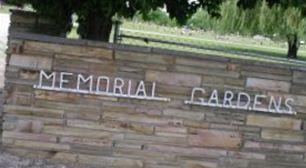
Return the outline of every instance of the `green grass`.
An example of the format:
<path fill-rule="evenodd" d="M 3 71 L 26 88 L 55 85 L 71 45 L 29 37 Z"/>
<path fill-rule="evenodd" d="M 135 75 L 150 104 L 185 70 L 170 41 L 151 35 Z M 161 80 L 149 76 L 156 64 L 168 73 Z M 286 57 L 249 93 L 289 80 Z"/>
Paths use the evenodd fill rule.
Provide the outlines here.
<path fill-rule="evenodd" d="M 181 35 L 181 29 L 176 28 L 172 28 L 154 25 L 146 23 L 137 23 L 129 21 L 123 22 L 122 29 L 124 34 L 145 37 L 150 38 L 161 39 L 169 41 L 177 41 L 197 45 L 212 51 L 216 50 L 218 51 L 223 50 L 224 52 L 235 53 L 239 53 L 242 55 L 265 56 L 270 57 L 286 58 L 287 49 L 285 41 L 276 41 L 268 40 L 260 41 L 256 40 L 251 37 L 244 37 L 236 35 L 226 36 L 219 36 L 212 32 L 193 31 L 188 35 Z M 302 46 L 299 51 L 299 60 L 306 60 L 306 46 Z M 128 43 L 132 44 L 134 42 L 126 40 L 122 43 Z M 141 45 L 149 45 L 144 43 Z"/>
<path fill-rule="evenodd" d="M 306 66 L 306 49 L 303 45 L 299 51 L 299 60 L 290 60 L 286 58 L 287 49 L 285 41 L 271 41 L 273 40 L 258 41 L 250 37 L 245 37 L 237 35 L 225 36 L 220 36 L 212 32 L 194 31 L 187 35 L 183 35 L 180 28 L 176 28 L 160 26 L 147 23 L 140 23 L 129 21 L 124 21 L 120 29 L 123 34 L 128 35 L 162 40 L 169 41 L 187 43 L 202 47 L 204 49 L 199 49 L 168 44 L 164 44 L 152 42 L 147 43 L 143 41 L 125 38 L 122 39 L 121 44 L 127 44 L 139 46 L 144 46 L 162 48 L 180 51 L 184 51 L 224 57 L 270 62 L 282 64 L 297 64 Z M 74 27 L 67 37 L 70 38 L 77 38 L 79 37 Z M 110 38 L 110 42 L 112 42 L 113 32 Z"/>

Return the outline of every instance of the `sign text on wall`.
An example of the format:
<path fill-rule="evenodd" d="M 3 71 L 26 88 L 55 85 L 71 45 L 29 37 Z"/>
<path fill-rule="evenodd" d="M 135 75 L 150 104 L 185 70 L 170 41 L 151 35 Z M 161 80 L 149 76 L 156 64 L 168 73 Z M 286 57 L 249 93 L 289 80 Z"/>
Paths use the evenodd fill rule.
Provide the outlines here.
<path fill-rule="evenodd" d="M 39 79 L 39 84 L 33 86 L 38 89 L 55 91 L 59 91 L 77 93 L 100 95 L 116 97 L 160 101 L 170 101 L 170 98 L 156 96 L 156 83 L 152 82 L 148 85 L 143 81 L 138 81 L 136 88 L 132 80 L 124 80 L 118 77 L 112 79 L 106 76 L 93 76 L 95 75 L 85 76 L 81 74 L 76 74 L 68 72 L 57 72 L 47 73 L 41 69 Z M 263 95 L 264 94 L 258 94 L 251 96 L 250 94 L 243 92 L 234 93 L 233 91 L 225 91 L 224 94 L 219 94 L 216 89 L 209 93 L 208 99 L 204 97 L 207 95 L 206 89 L 196 87 L 192 89 L 190 100 L 185 100 L 185 104 L 233 109 L 237 109 L 246 110 L 266 112 L 285 114 L 296 114 L 293 109 L 292 105 L 295 101 L 291 98 L 286 98 Z M 76 83 L 71 82 L 73 78 Z"/>

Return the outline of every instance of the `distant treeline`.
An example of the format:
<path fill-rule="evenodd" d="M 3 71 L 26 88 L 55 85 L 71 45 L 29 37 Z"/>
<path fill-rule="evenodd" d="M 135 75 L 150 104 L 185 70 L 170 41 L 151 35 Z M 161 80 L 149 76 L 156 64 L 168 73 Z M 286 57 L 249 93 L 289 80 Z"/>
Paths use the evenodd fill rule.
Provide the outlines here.
<path fill-rule="evenodd" d="M 301 11 L 295 8 L 290 8 L 286 10 L 283 9 L 279 6 L 274 6 L 270 9 L 265 2 L 258 3 L 254 9 L 250 9 L 244 10 L 236 6 L 237 0 L 227 0 L 221 7 L 221 18 L 216 18 L 212 17 L 204 10 L 199 10 L 190 18 L 186 24 L 189 28 L 194 29 L 199 29 L 207 31 L 214 31 L 221 34 L 233 34 L 250 35 L 254 35 L 258 34 L 270 37 L 279 38 L 283 38 L 289 33 L 298 32 L 299 36 L 305 36 L 306 24 L 306 19 L 301 16 Z M 177 26 L 176 21 L 169 18 L 167 13 L 160 9 L 151 12 L 145 16 L 141 15 L 136 16 L 135 20 L 136 19 L 152 22 L 159 25 L 170 26 Z"/>

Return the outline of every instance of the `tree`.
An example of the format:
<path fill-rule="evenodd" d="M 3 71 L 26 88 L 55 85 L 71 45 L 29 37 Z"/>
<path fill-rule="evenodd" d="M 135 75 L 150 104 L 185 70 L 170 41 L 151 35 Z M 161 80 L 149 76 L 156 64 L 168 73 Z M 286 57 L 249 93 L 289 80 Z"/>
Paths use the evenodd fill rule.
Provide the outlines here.
<path fill-rule="evenodd" d="M 67 1 L 62 0 L 64 1 L 58 0 L 59 1 L 53 0 L 6 0 L 6 3 L 15 5 L 20 7 L 26 4 L 31 4 L 38 14 L 44 17 L 48 17 L 53 22 L 54 28 L 57 32 L 55 33 L 58 35 L 65 35 L 72 27 L 72 17 L 71 17 L 73 13 L 72 6 L 73 8 L 72 4 Z"/>
<path fill-rule="evenodd" d="M 301 26 L 305 26 L 303 25 L 302 24 L 302 19 L 306 17 L 306 1 L 304 0 L 239 0 L 237 5 L 245 9 L 252 8 L 256 7 L 256 3 L 264 1 L 271 7 L 278 5 L 279 6 L 283 9 L 291 9 L 284 13 L 284 15 L 288 17 L 284 21 L 285 25 L 283 29 L 283 34 L 284 32 L 287 39 L 288 46 L 288 50 L 287 57 L 296 59 L 297 57 L 298 50 L 300 46 L 299 34 L 303 33 L 299 31 Z M 280 25 L 276 25 L 274 26 L 278 26 Z"/>
<path fill-rule="evenodd" d="M 208 11 L 209 14 L 216 17 L 220 16 L 219 11 L 220 6 L 224 0 L 43 0 L 7 0 L 7 3 L 18 5 L 29 4 L 41 15 L 52 18 L 55 24 L 63 28 L 62 31 L 68 31 L 71 27 L 71 15 L 75 12 L 78 16 L 78 21 L 79 25 L 78 32 L 82 38 L 103 41 L 108 41 L 112 27 L 112 20 L 114 16 L 123 17 L 132 17 L 138 12 L 139 12 L 145 15 L 152 10 L 165 7 L 171 18 L 175 18 L 179 24 L 184 24 L 190 16 L 191 16 L 196 12 L 198 8 L 202 8 Z"/>

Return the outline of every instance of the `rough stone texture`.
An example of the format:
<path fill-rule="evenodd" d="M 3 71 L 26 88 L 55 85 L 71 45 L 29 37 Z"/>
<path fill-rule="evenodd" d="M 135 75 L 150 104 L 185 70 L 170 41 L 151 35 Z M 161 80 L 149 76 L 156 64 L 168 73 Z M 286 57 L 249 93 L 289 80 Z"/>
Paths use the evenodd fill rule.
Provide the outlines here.
<path fill-rule="evenodd" d="M 20 13 L 16 17 L 13 13 L 8 54 L 4 95 L 5 104 L 2 142 L 5 148 L 14 151 L 17 155 L 38 157 L 100 167 L 163 168 L 175 168 L 179 167 L 194 168 L 273 168 L 306 167 L 306 135 L 305 130 L 306 114 L 305 68 L 233 59 L 131 46 L 115 45 L 83 40 L 70 40 L 57 37 L 26 33 L 33 23 L 32 15 L 28 15 L 23 19 Z M 151 82 L 156 82 L 156 96 L 172 98 L 170 102 L 141 100 L 104 96 L 41 90 L 32 87 L 38 82 L 39 69 L 80 73 L 84 75 L 106 75 L 110 77 L 113 84 L 113 77 L 121 77 L 126 81 L 130 79 L 137 82 L 144 80 L 149 94 L 151 90 Z M 249 93 L 252 97 L 256 94 L 263 94 L 293 98 L 296 115 L 275 114 L 226 108 L 194 106 L 184 104 L 184 100 L 189 100 L 192 87 L 202 87 L 209 91 L 217 88 L 222 95 L 227 90 L 231 90 L 235 93 L 241 91 Z M 23 29 L 18 29 L 18 22 L 25 24 Z M 31 161 L 22 167 L 37 164 Z M 72 84 L 77 80 L 71 78 Z"/>
<path fill-rule="evenodd" d="M 249 115 L 247 118 L 247 125 L 258 126 L 258 127 L 277 128 L 284 129 L 301 130 L 302 128 L 302 121 L 300 120 L 292 119 L 290 118 L 272 117 L 260 115 Z"/>
<path fill-rule="evenodd" d="M 199 130 L 201 131 L 197 131 L 193 134 L 198 134 L 196 135 L 189 135 L 188 141 L 190 146 L 201 146 L 214 147 L 233 148 L 238 148 L 241 144 L 241 138 L 239 134 L 240 133 L 232 132 L 221 131 L 209 130 Z"/>
<path fill-rule="evenodd" d="M 246 87 L 249 88 L 260 90 L 267 90 L 276 91 L 285 92 L 289 92 L 290 87 L 290 83 L 282 81 L 266 79 L 254 78 L 247 78 Z"/>
<path fill-rule="evenodd" d="M 21 157 L 12 153 L 8 152 L 4 150 L 0 150 L 0 168 L 95 168 L 94 166 L 88 165 L 82 164 L 84 165 L 76 164 L 71 162 L 69 163 L 70 160 L 64 155 L 58 155 L 54 157 L 54 159 L 59 161 L 52 161 L 48 160 L 38 157 Z M 57 157 L 61 157 L 62 158 L 57 158 Z"/>
<path fill-rule="evenodd" d="M 146 78 L 144 78 L 148 81 L 153 81 L 158 82 L 164 84 L 178 86 L 186 86 L 195 87 L 200 86 L 201 82 L 201 77 L 196 75 L 187 74 L 171 73 L 165 72 L 151 71 L 147 71 L 146 74 Z"/>

